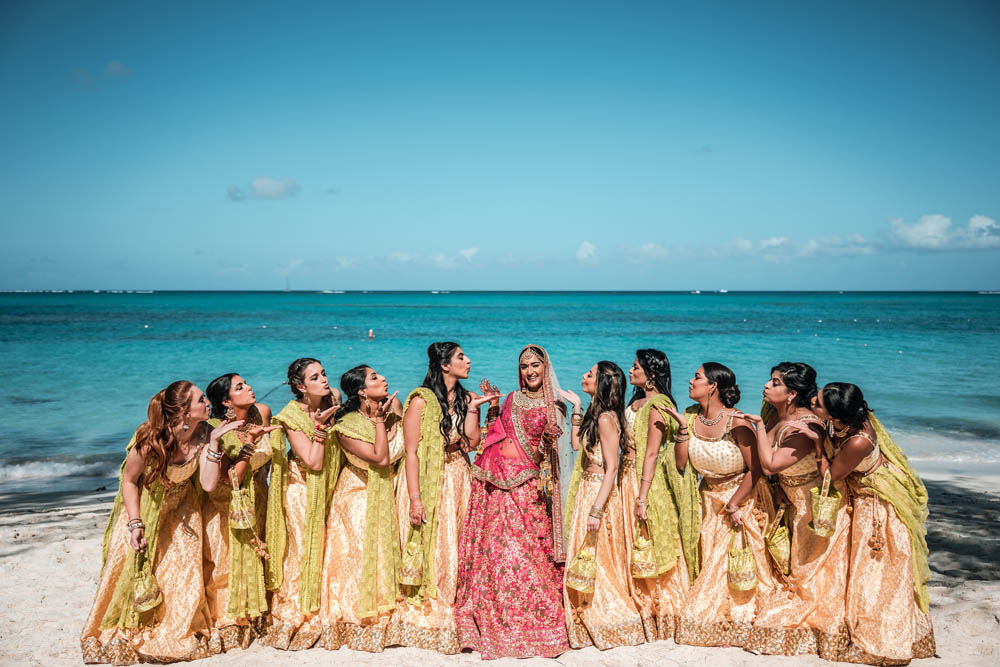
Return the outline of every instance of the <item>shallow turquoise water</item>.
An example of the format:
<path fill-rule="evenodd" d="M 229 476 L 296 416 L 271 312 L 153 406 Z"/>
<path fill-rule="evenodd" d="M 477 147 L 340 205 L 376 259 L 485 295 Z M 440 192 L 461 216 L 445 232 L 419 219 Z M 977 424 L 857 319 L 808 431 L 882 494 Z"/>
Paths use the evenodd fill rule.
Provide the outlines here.
<path fill-rule="evenodd" d="M 972 293 L 425 293 L 99 293 L 0 293 L 0 410 L 5 428 L 0 443 L 0 493 L 31 486 L 83 484 L 114 469 L 129 435 L 144 418 L 149 397 L 173 380 L 187 378 L 203 388 L 216 375 L 236 370 L 246 377 L 267 403 L 279 409 L 291 396 L 282 383 L 288 363 L 300 355 L 321 358 L 334 382 L 346 368 L 365 362 L 377 368 L 402 395 L 421 382 L 426 368 L 426 345 L 435 340 L 457 340 L 474 362 L 469 388 L 486 376 L 506 391 L 516 387 L 516 354 L 525 343 L 540 343 L 549 349 L 563 386 L 577 390 L 580 375 L 601 358 L 628 368 L 638 347 L 657 347 L 669 354 L 678 402 L 685 403 L 687 380 L 702 361 L 720 361 L 735 370 L 743 393 L 741 408 L 755 410 L 771 366 L 782 360 L 805 361 L 818 369 L 821 383 L 840 379 L 861 385 L 870 404 L 916 460 L 1000 462 L 1000 296 Z M 368 328 L 375 329 L 375 341 L 367 341 Z"/>

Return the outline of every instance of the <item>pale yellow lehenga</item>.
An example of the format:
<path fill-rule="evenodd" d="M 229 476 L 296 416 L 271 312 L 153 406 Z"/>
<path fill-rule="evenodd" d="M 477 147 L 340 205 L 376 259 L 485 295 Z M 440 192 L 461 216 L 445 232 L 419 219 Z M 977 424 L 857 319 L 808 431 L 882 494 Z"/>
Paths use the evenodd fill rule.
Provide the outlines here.
<path fill-rule="evenodd" d="M 266 588 L 275 592 L 271 598 L 269 627 L 259 643 L 284 650 L 299 650 L 311 648 L 321 637 L 323 628 L 319 614 L 320 600 L 320 579 L 327 512 L 340 463 L 340 453 L 332 430 L 328 433 L 324 451 L 324 462 L 321 471 L 310 470 L 288 447 L 286 431 L 296 430 L 311 438 L 315 428 L 314 423 L 298 402 L 292 400 L 272 420 L 272 424 L 283 427 L 271 433 L 272 471 L 268 497 L 266 536 L 270 558 L 265 565 Z"/>
<path fill-rule="evenodd" d="M 429 388 L 417 388 L 408 398 L 404 413 L 413 397 L 419 395 L 425 402 L 421 420 L 421 431 L 418 454 L 420 458 L 420 491 L 427 517 L 425 524 L 415 530 L 421 542 L 428 542 L 429 567 L 422 568 L 435 585 L 407 586 L 402 588 L 404 599 L 399 603 L 392 622 L 391 643 L 450 654 L 461 651 L 454 612 L 458 570 L 458 541 L 467 513 L 471 491 L 470 463 L 462 451 L 445 452 L 445 440 L 440 431 L 442 412 L 438 400 Z M 401 462 L 396 481 L 396 503 L 401 550 L 414 530 L 409 521 L 410 501 L 405 472 Z M 464 417 L 455 415 L 449 445 L 461 443 L 460 433 L 464 426 Z M 433 540 L 424 539 L 423 531 L 434 531 Z M 437 489 L 425 488 L 435 484 Z"/>
<path fill-rule="evenodd" d="M 778 474 L 781 486 L 791 504 L 784 509 L 791 519 L 790 575 L 778 575 L 781 585 L 764 600 L 744 648 L 760 653 L 782 655 L 817 654 L 826 659 L 841 660 L 846 642 L 844 607 L 848 569 L 847 555 L 851 544 L 851 517 L 848 507 L 846 490 L 842 482 L 832 486 L 842 497 L 833 535 L 826 537 L 817 536 L 809 527 L 811 520 L 811 490 L 820 484 L 815 452 L 811 452 Z M 774 449 L 780 447 L 788 428 L 786 424 L 778 430 L 773 442 Z M 802 421 L 819 422 L 815 416 L 808 416 Z"/>
<path fill-rule="evenodd" d="M 391 643 L 390 626 L 398 595 L 397 578 L 400 545 L 397 530 L 394 491 L 395 463 L 403 453 L 402 425 L 393 413 L 386 421 L 389 438 L 390 465 L 383 467 L 374 467 L 341 447 L 346 460 L 333 493 L 327 523 L 322 573 L 320 618 L 325 649 L 336 650 L 344 646 L 356 650 L 379 652 Z M 374 444 L 375 430 L 373 423 L 358 412 L 350 412 L 334 426 L 335 433 Z"/>
<path fill-rule="evenodd" d="M 212 492 L 204 494 L 202 509 L 204 532 L 204 572 L 207 600 L 213 625 L 211 644 L 214 651 L 225 651 L 237 647 L 245 649 L 262 630 L 264 617 L 268 611 L 262 560 L 252 545 L 253 536 L 263 537 L 266 508 L 266 485 L 259 472 L 271 458 L 271 446 L 268 438 L 262 438 L 256 445 L 240 487 L 249 491 L 247 509 L 255 516 L 253 529 L 235 529 L 230 523 L 230 506 L 233 494 L 229 479 L 225 475 Z M 230 432 L 223 435 L 221 444 L 226 456 L 235 461 L 240 454 L 246 437 L 238 432 Z M 213 419 L 208 422 L 213 428 L 219 426 L 222 420 Z M 259 411 L 251 418 L 253 424 L 260 424 Z"/>
<path fill-rule="evenodd" d="M 684 603 L 675 633 L 677 643 L 704 646 L 743 646 L 760 608 L 760 604 L 774 589 L 776 584 L 764 545 L 763 530 L 773 515 L 773 502 L 766 482 L 762 479 L 741 506 L 743 540 L 753 553 L 758 582 L 754 590 L 738 591 L 730 588 L 728 578 L 728 556 L 734 532 L 723 510 L 748 472 L 742 453 L 731 436 L 732 414 L 728 419 L 726 430 L 720 438 L 702 438 L 697 435 L 695 410 L 689 409 L 689 462 L 703 477 L 701 484 L 700 571 Z"/>
<path fill-rule="evenodd" d="M 155 481 L 147 488 L 140 479 L 140 513 L 147 530 L 148 556 L 152 555 L 152 571 L 164 600 L 146 614 L 136 614 L 133 608 L 132 579 L 136 552 L 130 547 L 127 527 L 128 517 L 124 510 L 120 486 L 105 538 L 104 560 L 97 592 L 81 636 L 83 662 L 125 665 L 141 662 L 177 662 L 207 657 L 211 653 L 209 642 L 211 626 L 202 573 L 202 535 L 201 492 L 195 477 L 198 469 L 198 452 L 187 462 L 180 465 L 169 464 L 166 472 L 167 482 Z M 134 435 L 128 448 L 135 445 Z"/>
<path fill-rule="evenodd" d="M 677 617 L 690 588 L 690 580 L 685 556 L 681 545 L 677 506 L 671 493 L 659 457 L 647 497 L 647 516 L 645 532 L 637 523 L 634 511 L 640 488 L 643 462 L 647 446 L 650 411 L 670 402 L 665 395 L 649 398 L 637 412 L 630 406 L 625 408 L 626 434 L 626 445 L 619 474 L 619 487 L 621 496 L 626 550 L 626 570 L 630 564 L 637 527 L 653 541 L 657 565 L 657 576 L 646 578 L 628 577 L 630 593 L 642 619 L 646 641 L 673 639 Z M 661 450 L 673 456 L 675 423 L 667 417 L 667 428 Z"/>
<path fill-rule="evenodd" d="M 924 524 L 927 516 L 927 495 L 925 487 L 905 456 L 871 412 L 869 421 L 875 433 L 874 449 L 846 479 L 853 510 L 851 516 L 851 540 L 845 610 L 849 642 L 837 658 L 843 661 L 878 665 L 907 664 L 911 659 L 931 657 L 935 654 L 936 646 L 929 611 L 929 602 L 926 586 L 929 576 Z"/>
<path fill-rule="evenodd" d="M 629 538 L 626 530 L 621 496 L 617 482 L 606 500 L 599 530 L 587 531 L 589 513 L 599 493 L 605 474 L 585 471 L 589 467 L 603 467 L 604 461 L 600 443 L 590 447 L 584 438 L 577 460 L 568 496 L 565 514 L 567 523 L 566 540 L 569 563 L 586 544 L 595 547 L 596 573 L 593 593 L 582 593 L 564 585 L 564 602 L 569 643 L 572 648 L 581 648 L 592 645 L 602 650 L 620 646 L 638 645 L 646 641 L 642 618 L 631 594 L 631 581 L 626 543 Z"/>

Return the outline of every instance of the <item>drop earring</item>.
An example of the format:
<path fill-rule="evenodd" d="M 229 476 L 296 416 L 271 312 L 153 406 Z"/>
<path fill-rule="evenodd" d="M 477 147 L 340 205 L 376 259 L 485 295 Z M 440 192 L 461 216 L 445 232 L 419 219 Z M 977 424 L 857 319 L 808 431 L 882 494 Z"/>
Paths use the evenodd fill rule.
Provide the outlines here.
<path fill-rule="evenodd" d="M 231 405 L 226 408 L 225 415 L 226 420 L 231 421 L 235 419 L 236 415 L 234 408 Z"/>

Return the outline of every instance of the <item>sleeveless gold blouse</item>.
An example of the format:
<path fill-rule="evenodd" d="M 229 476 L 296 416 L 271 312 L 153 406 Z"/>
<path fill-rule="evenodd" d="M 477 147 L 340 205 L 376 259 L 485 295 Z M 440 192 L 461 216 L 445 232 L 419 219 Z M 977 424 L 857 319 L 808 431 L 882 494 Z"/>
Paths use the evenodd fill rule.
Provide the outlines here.
<path fill-rule="evenodd" d="M 693 420 L 689 431 L 689 460 L 698 472 L 707 477 L 719 478 L 727 477 L 744 472 L 747 468 L 744 458 L 731 433 L 732 424 L 734 417 L 730 414 L 723 435 L 717 438 L 704 438 L 698 435 Z"/>

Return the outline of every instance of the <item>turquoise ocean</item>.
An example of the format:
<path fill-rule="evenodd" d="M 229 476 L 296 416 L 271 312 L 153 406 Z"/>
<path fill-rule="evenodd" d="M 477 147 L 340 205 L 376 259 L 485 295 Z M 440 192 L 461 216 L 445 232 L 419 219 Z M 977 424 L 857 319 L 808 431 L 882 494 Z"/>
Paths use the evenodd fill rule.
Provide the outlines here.
<path fill-rule="evenodd" d="M 375 367 L 402 396 L 422 381 L 426 368 L 426 345 L 436 340 L 456 340 L 471 358 L 470 390 L 485 376 L 506 392 L 516 388 L 516 356 L 523 345 L 534 342 L 548 348 L 562 386 L 579 392 L 579 378 L 595 361 L 608 359 L 627 369 L 638 347 L 655 347 L 669 354 L 677 403 L 687 405 L 687 381 L 702 361 L 718 361 L 735 370 L 742 393 L 741 409 L 756 411 L 771 367 L 782 360 L 803 361 L 816 367 L 821 383 L 846 380 L 861 386 L 870 405 L 917 464 L 997 464 L 1000 457 L 1000 295 L 979 293 L 553 292 L 120 292 L 0 293 L 0 505 L 22 493 L 89 491 L 110 483 L 131 433 L 144 419 L 149 398 L 175 379 L 189 379 L 204 388 L 214 376 L 239 371 L 253 386 L 259 399 L 277 411 L 292 397 L 283 382 L 288 364 L 301 355 L 320 358 L 335 385 L 343 371 L 362 363 Z"/>

